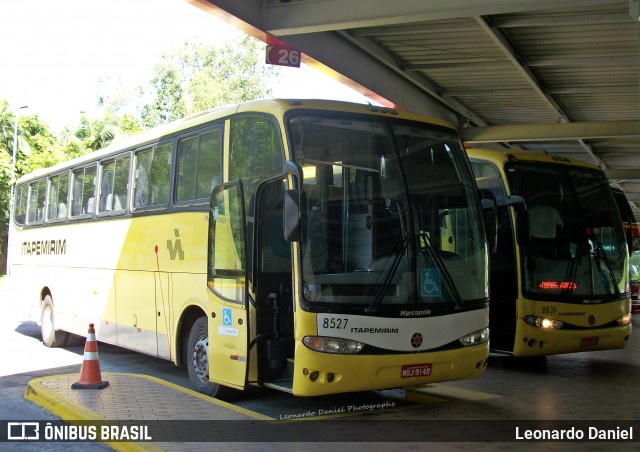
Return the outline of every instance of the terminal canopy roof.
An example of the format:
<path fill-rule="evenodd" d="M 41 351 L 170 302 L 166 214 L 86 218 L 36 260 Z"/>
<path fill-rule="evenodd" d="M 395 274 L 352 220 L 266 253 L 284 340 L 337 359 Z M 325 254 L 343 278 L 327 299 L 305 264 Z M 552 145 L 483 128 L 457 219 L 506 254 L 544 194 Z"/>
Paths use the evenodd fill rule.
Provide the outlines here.
<path fill-rule="evenodd" d="M 224 19 L 270 44 L 282 44 L 302 50 L 304 62 L 320 68 L 380 103 L 446 119 L 458 125 L 466 142 L 471 146 L 522 148 L 559 154 L 595 163 L 605 169 L 613 185 L 623 188 L 640 220 L 640 43 L 639 0 L 459 0 L 437 1 L 409 0 L 185 0 Z"/>

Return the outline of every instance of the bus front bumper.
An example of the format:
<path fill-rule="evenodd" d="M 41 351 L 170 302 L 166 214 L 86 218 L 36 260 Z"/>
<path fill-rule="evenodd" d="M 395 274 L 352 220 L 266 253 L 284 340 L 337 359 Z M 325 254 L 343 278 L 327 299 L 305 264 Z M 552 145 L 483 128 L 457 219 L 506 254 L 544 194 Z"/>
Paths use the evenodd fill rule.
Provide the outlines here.
<path fill-rule="evenodd" d="M 513 352 L 513 356 L 537 356 L 569 353 L 624 348 L 628 342 L 632 329 L 631 324 L 625 326 L 601 328 L 568 330 L 558 329 L 547 329 L 537 328 L 528 324 L 523 319 L 517 319 L 517 325 L 516 340 Z"/>
<path fill-rule="evenodd" d="M 369 355 L 321 353 L 308 348 L 296 340 L 296 346 L 293 383 L 293 394 L 301 396 L 314 396 L 327 394 L 388 389 L 446 381 L 477 378 L 483 373 L 487 365 L 489 350 L 489 342 L 458 349 L 414 354 Z"/>

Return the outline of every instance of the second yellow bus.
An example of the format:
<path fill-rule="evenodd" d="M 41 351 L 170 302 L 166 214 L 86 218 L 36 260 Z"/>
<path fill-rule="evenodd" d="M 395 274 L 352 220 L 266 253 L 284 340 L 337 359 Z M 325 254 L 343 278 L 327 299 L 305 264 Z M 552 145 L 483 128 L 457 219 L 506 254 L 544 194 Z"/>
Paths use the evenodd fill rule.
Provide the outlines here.
<path fill-rule="evenodd" d="M 492 350 L 509 353 L 515 356 L 534 356 L 586 351 L 623 348 L 627 344 L 631 331 L 629 276 L 629 259 L 624 232 L 612 191 L 604 172 L 594 165 L 549 154 L 511 150 L 467 149 L 479 189 L 497 208 L 497 222 L 491 233 L 497 238 L 491 251 L 490 287 L 491 291 L 490 333 Z"/>

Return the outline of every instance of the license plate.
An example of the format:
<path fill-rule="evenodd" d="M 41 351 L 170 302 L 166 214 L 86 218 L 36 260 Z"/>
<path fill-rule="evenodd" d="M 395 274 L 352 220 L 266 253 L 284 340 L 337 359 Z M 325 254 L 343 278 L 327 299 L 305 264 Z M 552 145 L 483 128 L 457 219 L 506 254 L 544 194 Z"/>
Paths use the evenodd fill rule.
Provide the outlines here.
<path fill-rule="evenodd" d="M 599 337 L 586 337 L 581 340 L 581 347 L 592 347 L 598 345 L 599 339 Z"/>
<path fill-rule="evenodd" d="M 401 378 L 419 377 L 431 375 L 432 365 L 431 363 L 425 363 L 423 364 L 407 365 L 403 365 L 401 369 Z"/>

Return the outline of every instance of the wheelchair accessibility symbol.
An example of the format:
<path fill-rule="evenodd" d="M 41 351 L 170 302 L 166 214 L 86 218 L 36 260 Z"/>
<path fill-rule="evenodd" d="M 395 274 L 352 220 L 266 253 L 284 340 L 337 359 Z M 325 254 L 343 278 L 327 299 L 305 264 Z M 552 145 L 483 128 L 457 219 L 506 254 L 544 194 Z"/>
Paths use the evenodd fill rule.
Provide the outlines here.
<path fill-rule="evenodd" d="M 232 324 L 232 310 L 229 308 L 223 308 L 222 313 L 222 315 L 223 325 L 227 326 L 231 326 Z"/>
<path fill-rule="evenodd" d="M 421 293 L 420 295 L 423 297 L 441 297 L 441 276 L 439 270 L 435 269 L 421 269 L 420 281 Z"/>

